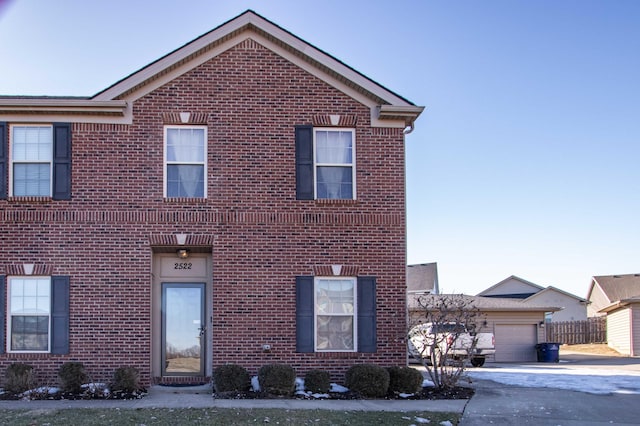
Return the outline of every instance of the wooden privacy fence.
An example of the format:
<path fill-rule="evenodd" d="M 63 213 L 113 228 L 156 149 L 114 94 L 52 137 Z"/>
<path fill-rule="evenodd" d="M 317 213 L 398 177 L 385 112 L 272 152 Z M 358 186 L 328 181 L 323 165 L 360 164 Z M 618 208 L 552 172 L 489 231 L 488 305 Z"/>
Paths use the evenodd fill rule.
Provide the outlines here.
<path fill-rule="evenodd" d="M 563 344 L 576 344 L 599 343 L 606 343 L 606 317 L 596 317 L 581 321 L 551 322 L 545 324 L 547 342 L 555 342 Z"/>

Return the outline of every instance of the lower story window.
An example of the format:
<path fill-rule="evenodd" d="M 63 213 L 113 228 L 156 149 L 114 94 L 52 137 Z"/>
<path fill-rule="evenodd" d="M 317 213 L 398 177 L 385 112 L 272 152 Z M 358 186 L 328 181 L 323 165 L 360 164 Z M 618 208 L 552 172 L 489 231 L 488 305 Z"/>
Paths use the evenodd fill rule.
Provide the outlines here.
<path fill-rule="evenodd" d="M 322 278 L 315 278 L 314 288 L 315 298 L 315 350 L 320 351 L 355 351 L 356 333 L 356 278 Z"/>
<path fill-rule="evenodd" d="M 15 277 L 9 279 L 9 307 L 10 319 L 9 323 L 10 331 L 9 347 L 10 351 L 25 352 L 50 352 L 50 321 L 51 299 L 51 279 L 47 277 Z"/>

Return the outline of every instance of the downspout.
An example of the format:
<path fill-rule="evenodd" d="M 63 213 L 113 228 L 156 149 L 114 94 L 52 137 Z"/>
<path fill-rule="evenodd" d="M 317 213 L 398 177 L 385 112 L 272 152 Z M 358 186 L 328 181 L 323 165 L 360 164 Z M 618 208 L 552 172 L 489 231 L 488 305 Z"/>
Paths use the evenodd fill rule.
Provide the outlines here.
<path fill-rule="evenodd" d="M 634 321 L 633 323 L 634 315 L 634 309 L 633 305 L 631 305 L 629 310 L 629 314 L 630 318 L 629 317 L 630 329 L 630 356 L 635 356 L 635 349 L 634 328 Z"/>
<path fill-rule="evenodd" d="M 403 134 L 406 135 L 412 133 L 414 129 L 414 121 L 412 120 L 407 127 L 403 130 Z"/>

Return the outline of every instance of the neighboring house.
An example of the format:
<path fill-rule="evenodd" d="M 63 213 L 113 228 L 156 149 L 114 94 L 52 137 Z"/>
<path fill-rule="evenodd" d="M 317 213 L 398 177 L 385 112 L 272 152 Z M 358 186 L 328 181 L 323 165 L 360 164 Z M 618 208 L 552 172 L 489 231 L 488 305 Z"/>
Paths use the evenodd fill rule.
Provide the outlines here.
<path fill-rule="evenodd" d="M 465 297 L 465 304 L 478 309 L 482 320 L 480 332 L 494 332 L 496 352 L 494 358 L 488 358 L 489 361 L 502 362 L 528 362 L 537 360 L 536 344 L 546 342 L 546 336 L 544 324 L 546 313 L 560 311 L 560 307 L 545 304 L 527 303 L 523 300 L 514 298 L 505 298 L 459 295 L 435 295 L 426 297 Z M 409 301 L 410 316 L 412 323 L 418 319 L 422 312 L 414 299 Z"/>
<path fill-rule="evenodd" d="M 242 364 L 254 375 L 260 366 L 272 363 L 290 363 L 300 374 L 317 367 L 341 376 L 351 364 L 400 365 L 406 363 L 406 348 L 401 338 L 406 328 L 405 137 L 422 109 L 257 14 L 249 10 L 88 98 L 0 96 L 0 240 L 4 249 L 0 269 L 0 371 L 13 362 L 28 362 L 43 380 L 52 381 L 64 361 L 81 361 L 96 381 L 109 381 L 117 367 L 132 366 L 140 370 L 142 384 L 200 383 L 209 379 L 215 367 L 228 363 Z"/>
<path fill-rule="evenodd" d="M 432 263 L 409 265 L 407 267 L 407 295 L 409 298 L 424 294 L 439 294 L 439 289 L 437 267 L 437 263 Z"/>
<path fill-rule="evenodd" d="M 607 321 L 607 344 L 622 354 L 632 356 L 640 356 L 640 274 L 628 274 L 626 275 L 596 276 L 592 278 L 587 297 L 590 302 L 589 309 L 589 316 L 599 316 L 606 315 Z"/>
<path fill-rule="evenodd" d="M 525 303 L 530 303 L 538 306 L 545 305 L 561 307 L 563 310 L 547 315 L 547 321 L 559 322 L 566 321 L 581 321 L 587 319 L 587 300 L 574 295 L 552 286 L 546 288 L 512 275 L 504 280 L 479 293 L 478 296 L 520 299 Z"/>

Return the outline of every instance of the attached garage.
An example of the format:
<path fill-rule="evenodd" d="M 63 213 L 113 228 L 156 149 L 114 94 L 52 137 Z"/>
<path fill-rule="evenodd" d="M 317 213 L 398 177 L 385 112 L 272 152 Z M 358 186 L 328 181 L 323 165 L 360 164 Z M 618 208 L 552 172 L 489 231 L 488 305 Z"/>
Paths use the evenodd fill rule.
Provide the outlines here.
<path fill-rule="evenodd" d="M 500 348 L 496 351 L 495 358 L 495 362 L 530 362 L 536 360 L 535 344 L 538 343 L 537 334 L 537 326 L 534 324 L 496 324 L 494 328 L 495 342 L 496 348 Z"/>

